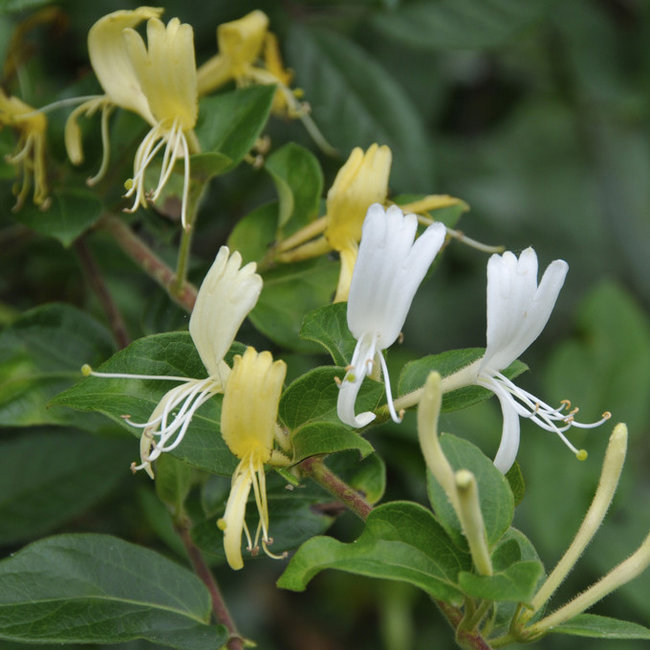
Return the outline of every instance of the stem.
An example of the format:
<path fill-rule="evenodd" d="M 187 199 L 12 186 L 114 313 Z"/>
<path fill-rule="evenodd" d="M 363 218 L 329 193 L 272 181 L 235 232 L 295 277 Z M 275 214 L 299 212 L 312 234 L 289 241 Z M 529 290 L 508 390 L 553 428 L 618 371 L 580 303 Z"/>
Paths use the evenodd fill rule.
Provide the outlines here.
<path fill-rule="evenodd" d="M 74 242 L 74 247 L 79 257 L 86 279 L 98 298 L 105 312 L 116 341 L 120 349 L 125 348 L 130 342 L 130 338 L 121 314 L 105 283 L 100 270 L 83 236 Z"/>
<path fill-rule="evenodd" d="M 452 628 L 456 633 L 456 641 L 461 647 L 473 650 L 491 650 L 491 646 L 483 638 L 480 633 L 467 630 L 458 629 L 463 619 L 463 612 L 459 609 L 447 603 L 433 599 L 435 603 Z"/>
<path fill-rule="evenodd" d="M 175 278 L 175 272 L 166 264 L 120 219 L 112 215 L 103 215 L 98 224 L 108 231 L 126 254 L 130 257 L 158 284 L 167 291 L 174 301 L 189 312 L 191 312 L 196 299 L 196 289 L 192 284 L 184 282 L 179 292 L 172 293 L 171 288 Z"/>
<path fill-rule="evenodd" d="M 317 483 L 340 501 L 360 518 L 365 521 L 373 508 L 361 495 L 361 494 L 343 481 L 330 470 L 326 466 L 321 458 L 317 457 L 311 457 L 301 462 L 300 466 L 303 472 L 307 474 Z"/>
<path fill-rule="evenodd" d="M 229 612 L 218 585 L 209 567 L 206 563 L 199 548 L 194 543 L 191 537 L 188 524 L 184 522 L 175 525 L 175 529 L 180 537 L 187 552 L 196 574 L 209 590 L 212 602 L 212 609 L 217 621 L 226 627 L 231 636 L 226 646 L 229 650 L 243 650 L 244 646 L 242 638 L 238 632 Z"/>

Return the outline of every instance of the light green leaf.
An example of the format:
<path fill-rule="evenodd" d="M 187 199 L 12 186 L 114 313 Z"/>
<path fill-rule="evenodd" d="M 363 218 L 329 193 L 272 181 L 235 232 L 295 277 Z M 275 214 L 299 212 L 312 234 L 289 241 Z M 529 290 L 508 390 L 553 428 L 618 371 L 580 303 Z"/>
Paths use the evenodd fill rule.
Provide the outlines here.
<path fill-rule="evenodd" d="M 331 568 L 359 575 L 402 581 L 417 586 L 434 598 L 450 602 L 459 602 L 461 595 L 457 587 L 457 576 L 460 571 L 469 569 L 469 557 L 458 550 L 437 522 L 430 511 L 417 504 L 408 502 L 394 502 L 377 507 L 370 513 L 361 537 L 353 543 L 346 544 L 327 537 L 315 537 L 301 546 L 278 581 L 278 586 L 295 591 L 303 591 L 311 579 L 322 570 Z"/>
<path fill-rule="evenodd" d="M 297 430 L 292 437 L 294 452 L 293 462 L 298 462 L 314 455 L 333 453 L 357 448 L 363 459 L 373 451 L 373 446 L 356 431 L 341 423 L 321 422 L 310 422 Z"/>
<path fill-rule="evenodd" d="M 277 267 L 263 274 L 264 284 L 261 295 L 255 308 L 250 315 L 250 319 L 259 330 L 274 342 L 297 352 L 312 353 L 318 348 L 313 344 L 300 338 L 299 333 L 305 314 L 318 306 L 330 301 L 336 286 L 338 275 L 338 262 L 324 258 Z"/>
<path fill-rule="evenodd" d="M 581 614 L 566 622 L 552 628 L 551 633 L 563 634 L 594 638 L 619 639 L 637 639 L 650 640 L 650 629 L 640 624 L 603 616 L 590 614 Z"/>
<path fill-rule="evenodd" d="M 279 416 L 289 429 L 293 430 L 309 422 L 329 422 L 341 425 L 337 412 L 338 387 L 334 378 L 342 378 L 345 373 L 344 369 L 329 366 L 316 368 L 304 374 L 289 385 L 285 390 L 280 401 L 279 410 Z M 372 411 L 382 402 L 384 394 L 384 385 L 367 378 L 362 385 L 356 403 L 357 411 Z"/>
<path fill-rule="evenodd" d="M 288 57 L 295 70 L 298 85 L 303 88 L 311 107 L 314 120 L 329 141 L 345 155 L 355 146 L 367 147 L 375 142 L 389 146 L 394 154 L 390 184 L 413 191 L 430 192 L 433 175 L 432 152 L 422 119 L 405 91 L 375 59 L 348 38 L 327 30 L 294 25 L 287 40 Z"/>
<path fill-rule="evenodd" d="M 471 364 L 482 357 L 485 352 L 485 348 L 467 348 L 469 349 L 451 350 L 435 355 L 426 356 L 406 364 L 401 372 L 398 385 L 398 394 L 403 395 L 418 389 L 423 386 L 430 372 L 435 370 L 444 378 Z M 446 393 L 443 397 L 442 412 L 449 412 L 468 407 L 489 398 L 493 395 L 490 391 L 478 386 L 468 386 Z M 511 380 L 527 370 L 526 365 L 517 360 L 502 372 Z"/>
<path fill-rule="evenodd" d="M 404 3 L 394 9 L 374 14 L 372 22 L 381 32 L 410 46 L 429 50 L 466 48 L 471 49 L 493 48 L 510 42 L 524 30 L 548 14 L 555 0 L 528 0 L 524 3 L 517 0 L 456 0 L 449 2 L 440 0 Z"/>
<path fill-rule="evenodd" d="M 96 430 L 101 424 L 101 418 L 83 416 L 58 407 L 50 407 L 48 403 L 52 397 L 69 386 L 81 376 L 80 369 L 84 363 L 97 363 L 112 354 L 114 345 L 109 332 L 87 314 L 69 305 L 49 304 L 30 310 L 0 334 L 0 426 L 23 426 L 43 424 L 72 424 L 81 428 Z"/>
<path fill-rule="evenodd" d="M 0 544 L 15 543 L 44 534 L 83 512 L 115 488 L 119 481 L 127 476 L 129 463 L 134 451 L 127 440 L 97 438 L 80 432 L 50 430 L 24 432 L 18 437 L 0 441 Z"/>
<path fill-rule="evenodd" d="M 301 338 L 319 343 L 330 353 L 336 365 L 345 367 L 349 364 L 352 357 L 356 342 L 347 325 L 347 303 L 335 303 L 320 307 L 306 314 L 300 332 Z"/>
<path fill-rule="evenodd" d="M 138 438 L 142 430 L 128 425 L 123 416 L 128 414 L 133 423 L 147 422 L 155 407 L 166 392 L 179 383 L 174 381 L 106 378 L 89 376 L 57 397 L 53 403 L 84 411 L 95 411 L 105 414 Z M 101 372 L 133 374 L 184 376 L 202 379 L 207 374 L 188 332 L 173 332 L 141 338 L 135 341 L 125 349 L 120 351 L 97 369 Z M 218 394 L 200 407 L 194 416 L 182 443 L 169 453 L 189 464 L 212 473 L 230 475 L 236 466 L 236 460 L 227 447 L 220 434 L 220 412 L 222 397 Z M 240 350 L 241 346 L 235 345 L 233 349 Z"/>
<path fill-rule="evenodd" d="M 509 528 L 514 514 L 514 499 L 507 481 L 501 472 L 495 468 L 492 462 L 475 446 L 466 440 L 444 433 L 440 438 L 440 443 L 449 462 L 454 470 L 467 469 L 473 473 L 477 481 L 481 510 L 484 521 L 489 545 L 493 546 Z M 466 543 L 456 514 L 445 492 L 430 472 L 428 472 L 428 491 L 430 500 L 440 522 L 447 532 L 462 546 Z"/>
<path fill-rule="evenodd" d="M 183 650 L 213 650 L 228 640 L 224 626 L 209 626 L 211 607 L 209 592 L 199 579 L 188 570 L 154 552 L 108 535 L 83 534 L 57 536 L 38 541 L 0 563 L 0 639 L 38 643 L 50 642 L 67 643 L 116 643 L 140 638 Z"/>
<path fill-rule="evenodd" d="M 190 167 L 193 180 L 199 180 L 205 182 L 214 176 L 221 174 L 227 169 L 232 166 L 232 160 L 227 156 L 221 153 L 215 152 L 208 152 L 191 155 L 190 159 Z"/>
<path fill-rule="evenodd" d="M 537 583 L 543 572 L 541 564 L 535 561 L 520 561 L 512 564 L 506 569 L 491 576 L 478 575 L 463 571 L 459 575 L 459 584 L 466 594 L 479 598 L 495 601 L 510 601 L 528 603 L 534 594 Z"/>
<path fill-rule="evenodd" d="M 251 149 L 265 126 L 275 92 L 275 86 L 258 85 L 206 97 L 200 101 L 199 117 L 195 131 L 204 152 L 216 152 L 231 159 L 231 163 L 223 169 L 222 173 L 235 167 Z"/>
<path fill-rule="evenodd" d="M 252 261 L 258 262 L 264 258 L 270 246 L 275 240 L 278 224 L 278 204 L 274 202 L 258 207 L 238 221 L 228 239 L 228 245 L 230 249 L 239 251 L 245 264 Z"/>
<path fill-rule="evenodd" d="M 278 225 L 284 237 L 292 234 L 315 219 L 318 215 L 319 205 L 323 187 L 323 174 L 319 163 L 315 156 L 306 149 L 294 143 L 288 143 L 269 156 L 264 167 L 273 178 L 279 198 L 279 221 Z"/>
<path fill-rule="evenodd" d="M 55 189 L 51 195 L 52 203 L 48 210 L 42 211 L 30 202 L 26 202 L 22 209 L 15 214 L 15 219 L 43 235 L 54 237 L 67 247 L 79 236 L 97 221 L 103 211 L 103 205 L 97 194 L 85 189 Z"/>

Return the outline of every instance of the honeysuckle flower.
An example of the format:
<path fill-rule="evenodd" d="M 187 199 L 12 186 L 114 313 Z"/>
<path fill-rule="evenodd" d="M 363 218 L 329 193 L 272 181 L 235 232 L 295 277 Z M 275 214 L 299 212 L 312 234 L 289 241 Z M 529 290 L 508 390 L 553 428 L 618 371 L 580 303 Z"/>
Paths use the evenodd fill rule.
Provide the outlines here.
<path fill-rule="evenodd" d="M 303 109 L 297 100 L 296 95 L 289 87 L 292 79 L 292 73 L 283 67 L 277 40 L 274 34 L 268 31 L 269 20 L 266 14 L 258 9 L 239 19 L 222 24 L 217 27 L 217 40 L 219 52 L 200 67 L 198 73 L 198 88 L 201 95 L 209 93 L 231 80 L 241 87 L 255 83 L 265 85 L 277 84 L 278 87 L 272 109 L 276 115 L 296 117 Z"/>
<path fill-rule="evenodd" d="M 355 402 L 363 379 L 373 371 L 373 365 L 377 359 L 384 377 L 388 407 L 393 421 L 400 421 L 393 404 L 388 374 L 382 351 L 394 343 L 399 335 L 416 291 L 444 241 L 446 232 L 442 224 L 436 223 L 428 227 L 415 241 L 417 218 L 414 214 L 404 215 L 396 205 L 385 210 L 379 203 L 369 207 L 363 226 L 361 242 L 352 278 L 347 309 L 347 325 L 357 341 L 350 367 L 341 383 L 337 405 L 338 416 L 345 423 L 354 427 L 364 427 L 376 417 L 371 411 L 355 415 Z"/>
<path fill-rule="evenodd" d="M 198 91 L 192 27 L 173 17 L 166 26 L 158 19 L 163 9 L 144 6 L 132 11 L 126 10 L 116 11 L 98 20 L 89 31 L 88 48 L 91 63 L 105 94 L 85 101 L 72 112 L 66 124 L 65 141 L 69 157 L 74 164 L 82 163 L 81 133 L 76 119 L 82 114 L 91 115 L 100 110 L 102 114 L 103 159 L 98 173 L 87 182 L 92 185 L 102 178 L 107 168 L 109 157 L 108 121 L 110 114 L 116 106 L 139 114 L 152 127 L 139 146 L 135 156 L 133 178 L 128 180 L 126 196 L 135 198 L 129 212 L 147 204 L 147 199 L 154 201 L 158 198 L 179 159 L 184 160 L 184 182 L 181 213 L 183 226 L 187 227 L 187 205 L 190 173 L 189 162 L 190 150 L 198 151 L 198 143 L 193 131 L 198 116 Z M 164 146 L 163 158 L 157 186 L 151 193 L 145 189 L 145 176 L 148 166 Z M 133 28 L 147 19 L 147 45 Z"/>
<path fill-rule="evenodd" d="M 189 325 L 190 335 L 209 376 L 202 379 L 162 375 L 158 376 L 95 372 L 87 365 L 82 369 L 85 374 L 99 377 L 137 379 L 152 379 L 182 382 L 163 396 L 146 423 L 138 424 L 126 419 L 130 425 L 143 429 L 140 446 L 141 464 L 131 466 L 134 471 L 143 469 L 153 478 L 151 463 L 163 453 L 174 449 L 181 443 L 194 415 L 199 408 L 214 395 L 223 392 L 230 370 L 224 359 L 243 320 L 255 305 L 262 288 L 262 278 L 255 273 L 256 265 L 252 262 L 241 268 L 241 255 L 236 251 L 231 254 L 227 246 L 222 246 L 219 251 L 199 290 Z"/>
<path fill-rule="evenodd" d="M 231 373 L 226 384 L 221 414 L 221 433 L 230 451 L 241 460 L 233 475 L 231 490 L 223 518 L 218 521 L 218 527 L 224 531 L 224 547 L 228 564 L 235 570 L 243 568 L 241 548 L 242 533 L 245 532 L 249 550 L 256 554 L 260 535 L 263 550 L 270 556 L 278 558 L 267 549 L 272 540 L 268 535 L 269 521 L 264 464 L 287 465 L 290 459 L 279 450 L 273 448 L 276 440 L 285 448 L 286 442 L 277 424 L 278 406 L 286 372 L 286 364 L 279 360 L 274 362 L 270 352 L 257 353 L 254 348 L 248 347 L 243 356 L 236 355 Z M 253 540 L 245 521 L 245 508 L 252 486 L 259 515 L 259 524 Z"/>
<path fill-rule="evenodd" d="M 495 466 L 505 474 L 514 462 L 519 445 L 520 435 L 519 417 L 529 418 L 543 429 L 556 433 L 580 460 L 586 457 L 586 452 L 575 448 L 562 433 L 572 427 L 590 428 L 598 426 L 611 416 L 606 412 L 598 422 L 587 424 L 577 422 L 574 418 L 577 408 L 572 410 L 569 400 L 564 400 L 559 408 L 552 407 L 513 383 L 502 372 L 536 340 L 548 321 L 568 271 L 568 264 L 562 260 L 555 260 L 547 268 L 537 285 L 538 263 L 536 253 L 532 248 L 526 248 L 518 258 L 511 252 L 491 256 L 487 269 L 487 348 L 484 356 L 470 367 L 475 373 L 474 383 L 491 390 L 499 400 L 503 415 L 503 426 L 501 442 L 494 461 Z"/>
<path fill-rule="evenodd" d="M 18 134 L 18 142 L 14 152 L 5 156 L 5 160 L 15 166 L 18 178 L 14 190 L 17 199 L 13 210 L 17 211 L 22 207 L 32 185 L 34 186 L 33 203 L 46 210 L 50 202 L 46 179 L 45 156 L 45 137 L 47 122 L 45 115 L 39 112 L 15 96 L 9 97 L 0 88 L 0 127 L 9 126 L 16 130 Z"/>

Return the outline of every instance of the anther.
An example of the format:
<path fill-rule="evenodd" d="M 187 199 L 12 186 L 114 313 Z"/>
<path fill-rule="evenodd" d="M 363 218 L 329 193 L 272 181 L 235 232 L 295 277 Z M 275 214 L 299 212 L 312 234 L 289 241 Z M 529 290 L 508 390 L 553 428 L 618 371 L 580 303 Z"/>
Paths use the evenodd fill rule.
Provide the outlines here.
<path fill-rule="evenodd" d="M 335 375 L 334 380 L 335 384 L 339 387 L 341 386 L 342 382 L 340 378 L 336 376 Z"/>
<path fill-rule="evenodd" d="M 571 401 L 567 399 L 565 399 L 560 402 L 562 406 L 561 405 L 560 410 L 564 408 L 569 409 L 571 408 Z"/>
<path fill-rule="evenodd" d="M 588 456 L 588 452 L 584 449 L 580 449 L 576 454 L 576 458 L 580 461 L 582 461 L 586 460 Z"/>

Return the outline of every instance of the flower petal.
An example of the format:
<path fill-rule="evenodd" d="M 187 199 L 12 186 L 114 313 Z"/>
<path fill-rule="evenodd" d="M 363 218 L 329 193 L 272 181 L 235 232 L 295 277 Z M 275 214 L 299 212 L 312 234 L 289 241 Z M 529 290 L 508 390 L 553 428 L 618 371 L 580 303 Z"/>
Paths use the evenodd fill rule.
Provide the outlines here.
<path fill-rule="evenodd" d="M 337 401 L 337 413 L 340 420 L 350 426 L 357 428 L 365 426 L 374 420 L 376 416 L 371 412 L 365 412 L 355 415 L 355 407 L 356 399 L 362 383 L 372 366 L 376 347 L 374 337 L 366 335 L 358 340 L 353 356 L 351 366 L 341 383 Z"/>
<path fill-rule="evenodd" d="M 507 473 L 515 461 L 520 439 L 520 423 L 518 415 L 511 403 L 509 397 L 505 391 L 499 390 L 495 392 L 499 400 L 501 406 L 503 418 L 503 426 L 500 444 L 494 460 L 494 464 L 503 474 Z"/>
<path fill-rule="evenodd" d="M 223 518 L 217 523 L 224 531 L 224 548 L 227 561 L 231 568 L 235 570 L 240 570 L 244 566 L 241 550 L 241 540 L 245 522 L 245 515 L 246 505 L 252 484 L 253 478 L 247 462 L 242 461 L 236 469 L 233 477 L 231 489 Z"/>

